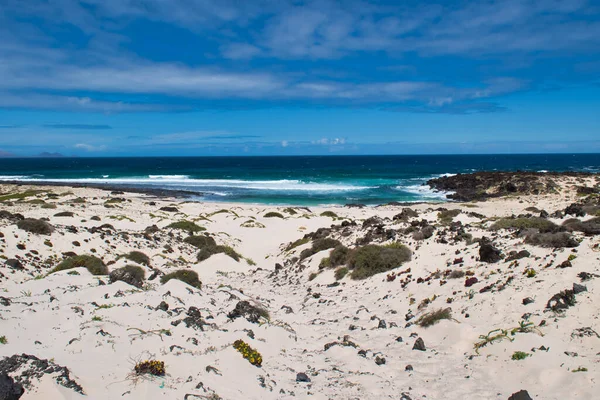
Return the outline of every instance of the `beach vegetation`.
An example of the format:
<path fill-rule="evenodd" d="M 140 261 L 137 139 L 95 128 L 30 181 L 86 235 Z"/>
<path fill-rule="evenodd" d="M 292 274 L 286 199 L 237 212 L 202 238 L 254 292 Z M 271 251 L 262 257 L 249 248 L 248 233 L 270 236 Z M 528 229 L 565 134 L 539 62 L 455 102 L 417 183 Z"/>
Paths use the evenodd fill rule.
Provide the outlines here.
<path fill-rule="evenodd" d="M 136 221 L 133 219 L 125 215 L 109 215 L 108 218 L 111 219 L 119 221 L 124 221 L 124 220 L 135 223 Z"/>
<path fill-rule="evenodd" d="M 0 202 L 9 201 L 22 200 L 28 197 L 35 196 L 45 192 L 42 190 L 28 190 L 24 192 L 14 193 L 10 194 L 0 195 Z"/>
<path fill-rule="evenodd" d="M 530 244 L 535 246 L 551 248 L 571 248 L 579 246 L 579 242 L 576 240 L 569 234 L 565 232 L 558 232 L 554 233 L 534 233 L 527 235 L 525 239 L 525 243 Z"/>
<path fill-rule="evenodd" d="M 464 277 L 465 276 L 465 272 L 457 269 L 458 270 L 453 270 L 448 274 L 448 278 L 451 279 L 459 279 Z"/>
<path fill-rule="evenodd" d="M 166 227 L 168 228 L 186 231 L 187 232 L 191 235 L 198 232 L 204 231 L 207 229 L 191 221 L 186 220 L 182 220 L 180 221 L 171 223 Z"/>
<path fill-rule="evenodd" d="M 145 273 L 144 269 L 136 265 L 127 265 L 125 266 L 114 270 L 110 272 L 109 277 L 111 283 L 118 281 L 122 281 L 137 287 L 142 288 L 145 277 Z"/>
<path fill-rule="evenodd" d="M 103 319 L 99 316 L 95 315 L 92 317 L 92 321 L 97 322 L 103 321 L 101 320 Z"/>
<path fill-rule="evenodd" d="M 310 239 L 306 237 L 299 239 L 289 244 L 285 249 L 285 251 L 290 251 L 294 249 L 295 248 L 310 242 Z"/>
<path fill-rule="evenodd" d="M 335 212 L 328 210 L 321 213 L 320 216 L 325 217 L 329 217 L 335 219 L 339 218 L 337 214 Z"/>
<path fill-rule="evenodd" d="M 230 257 L 236 261 L 238 261 L 243 257 L 233 249 L 233 248 L 229 246 L 219 245 L 208 245 L 203 247 L 198 254 L 197 258 L 198 262 L 202 262 L 202 261 L 206 260 L 215 254 L 223 253 Z"/>
<path fill-rule="evenodd" d="M 337 245 L 330 253 L 329 258 L 331 267 L 335 267 L 343 265 L 346 265 L 351 251 L 346 246 L 342 245 Z"/>
<path fill-rule="evenodd" d="M 338 280 L 338 281 L 342 279 L 348 274 L 349 270 L 347 267 L 341 267 L 337 269 L 336 268 L 334 275 L 336 280 Z"/>
<path fill-rule="evenodd" d="M 586 372 L 589 370 L 585 367 L 581 367 L 581 366 L 575 369 L 571 371 L 574 373 L 579 372 Z"/>
<path fill-rule="evenodd" d="M 182 269 L 183 270 L 178 270 L 162 276 L 161 279 L 161 283 L 164 284 L 173 279 L 179 280 L 193 287 L 200 289 L 202 284 L 196 272 L 192 270 L 188 270 Z"/>
<path fill-rule="evenodd" d="M 294 208 L 288 207 L 289 208 L 285 208 L 283 211 L 291 215 L 296 215 L 297 213 L 297 212 Z"/>
<path fill-rule="evenodd" d="M 120 255 L 120 259 L 122 257 L 139 264 L 147 266 L 150 266 L 150 257 L 145 254 L 145 253 L 138 251 L 132 251 L 128 253 L 121 256 Z"/>
<path fill-rule="evenodd" d="M 39 219 L 35 219 L 27 218 L 17 222 L 17 226 L 18 228 L 34 234 L 45 235 L 50 235 L 54 231 L 54 227 L 46 221 Z"/>
<path fill-rule="evenodd" d="M 264 216 L 266 218 L 279 218 L 283 219 L 284 217 L 281 213 L 272 211 L 271 212 L 267 212 Z"/>
<path fill-rule="evenodd" d="M 360 247 L 352 251 L 349 256 L 349 260 L 348 264 L 351 270 L 351 278 L 357 280 L 364 279 L 379 273 L 385 272 L 398 267 L 405 262 L 410 261 L 412 255 L 411 251 L 407 246 L 399 244 L 392 246 L 383 246 L 370 244 Z"/>
<path fill-rule="evenodd" d="M 530 356 L 530 354 L 522 351 L 516 351 L 512 354 L 511 359 L 514 360 L 523 360 L 529 356 Z"/>
<path fill-rule="evenodd" d="M 311 281 L 315 279 L 318 275 L 318 273 L 314 272 L 313 272 L 309 274 L 308 280 Z"/>
<path fill-rule="evenodd" d="M 57 209 L 57 206 L 55 204 L 47 203 L 41 206 L 42 209 Z"/>
<path fill-rule="evenodd" d="M 201 249 L 208 246 L 216 246 L 216 243 L 213 237 L 205 235 L 192 235 L 185 238 L 184 241 L 185 242 L 199 249 Z"/>
<path fill-rule="evenodd" d="M 337 247 L 342 244 L 338 240 L 330 238 L 322 238 L 313 241 L 311 248 L 303 250 L 300 255 L 300 259 L 305 259 L 321 251 Z"/>
<path fill-rule="evenodd" d="M 86 203 L 86 202 L 85 198 L 78 197 L 76 198 L 72 200 L 71 199 L 71 203 L 80 204 Z"/>
<path fill-rule="evenodd" d="M 54 217 L 73 217 L 74 215 L 74 213 L 70 211 L 61 211 L 63 212 L 59 212 L 55 214 L 54 213 Z"/>
<path fill-rule="evenodd" d="M 531 268 L 527 268 L 529 269 L 526 269 L 525 273 L 528 278 L 532 278 L 536 276 L 537 274 L 535 270 L 536 269 Z"/>
<path fill-rule="evenodd" d="M 165 366 L 163 361 L 153 360 L 147 360 L 138 363 L 135 365 L 134 370 L 137 375 L 142 375 L 147 374 L 155 376 L 164 376 L 166 372 L 165 370 Z"/>
<path fill-rule="evenodd" d="M 523 217 L 519 218 L 501 218 L 489 227 L 492 230 L 509 229 L 516 229 L 520 230 L 525 229 L 537 229 L 540 233 L 555 232 L 560 230 L 559 226 L 547 219 L 539 217 L 534 217 L 528 218 Z"/>
<path fill-rule="evenodd" d="M 479 354 L 479 350 L 489 344 L 492 344 L 506 339 L 510 341 L 515 340 L 508 336 L 508 331 L 504 329 L 495 329 L 491 331 L 486 335 L 480 335 L 479 337 L 480 341 L 475 343 L 474 348 L 477 354 Z"/>
<path fill-rule="evenodd" d="M 249 219 L 240 225 L 240 227 L 249 228 L 265 228 L 266 226 L 260 222 Z"/>
<path fill-rule="evenodd" d="M 447 308 L 443 309 L 440 309 L 433 311 L 427 313 L 421 316 L 416 322 L 416 324 L 422 327 L 428 327 L 432 326 L 436 324 L 443 319 L 448 320 L 452 319 L 452 312 L 451 308 Z"/>
<path fill-rule="evenodd" d="M 51 273 L 75 268 L 84 267 L 93 275 L 108 275 L 108 269 L 104 263 L 100 258 L 90 255 L 77 255 L 65 259 L 54 268 Z"/>
<path fill-rule="evenodd" d="M 445 224 L 443 225 L 448 225 L 453 221 L 454 217 L 458 216 L 461 212 L 461 210 L 457 209 L 453 209 L 449 210 L 443 210 L 439 212 L 437 216 L 440 223 Z"/>
<path fill-rule="evenodd" d="M 248 344 L 241 340 L 236 340 L 233 344 L 233 346 L 237 351 L 241 353 L 244 358 L 254 366 L 261 367 L 263 359 L 261 354 L 256 350 L 250 347 Z"/>
<path fill-rule="evenodd" d="M 7 336 L 2 335 L 4 336 L 0 336 L 0 344 L 7 344 L 8 342 L 7 338 L 5 337 Z"/>

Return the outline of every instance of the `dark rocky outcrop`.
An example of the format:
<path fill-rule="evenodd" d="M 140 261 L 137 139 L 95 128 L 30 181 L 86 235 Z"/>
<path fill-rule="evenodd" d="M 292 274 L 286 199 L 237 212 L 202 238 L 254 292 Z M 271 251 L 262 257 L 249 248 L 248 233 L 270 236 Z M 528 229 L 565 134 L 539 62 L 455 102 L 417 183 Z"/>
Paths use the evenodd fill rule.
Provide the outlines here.
<path fill-rule="evenodd" d="M 429 180 L 427 184 L 434 190 L 455 192 L 446 196 L 450 199 L 462 201 L 484 200 L 489 198 L 520 194 L 540 194 L 556 192 L 557 186 L 553 179 L 564 176 L 575 177 L 587 177 L 593 174 L 578 172 L 549 172 L 545 173 L 537 172 L 513 171 L 515 172 L 479 172 L 468 174 L 459 174 L 452 176 L 446 176 Z"/>
<path fill-rule="evenodd" d="M 486 238 L 482 238 L 480 242 L 479 255 L 481 261 L 489 263 L 495 263 L 501 260 L 502 258 L 500 250 L 494 247 L 492 243 Z"/>
<path fill-rule="evenodd" d="M 254 323 L 259 323 L 261 317 L 268 319 L 268 315 L 267 311 L 259 307 L 253 305 L 249 302 L 244 300 L 245 301 L 239 301 L 236 306 L 228 315 L 229 318 L 234 319 L 241 317 L 246 318 L 249 322 Z"/>
<path fill-rule="evenodd" d="M 0 373 L 0 400 L 18 400 L 23 395 L 24 391 L 23 386 L 15 382 L 10 376 L 5 373 Z"/>

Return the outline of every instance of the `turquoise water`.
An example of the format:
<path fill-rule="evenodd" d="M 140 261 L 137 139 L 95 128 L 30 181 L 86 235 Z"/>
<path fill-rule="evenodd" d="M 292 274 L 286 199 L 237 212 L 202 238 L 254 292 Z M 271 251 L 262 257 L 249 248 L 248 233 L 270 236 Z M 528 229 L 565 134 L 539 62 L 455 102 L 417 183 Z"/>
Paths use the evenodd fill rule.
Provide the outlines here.
<path fill-rule="evenodd" d="M 174 189 L 194 192 L 197 200 L 305 205 L 358 203 L 379 204 L 395 201 L 443 201 L 446 193 L 435 193 L 423 184 L 429 179 L 443 175 L 488 170 L 575 171 L 600 172 L 600 154 L 550 155 L 445 155 L 423 156 L 338 156 L 276 157 L 177 157 L 145 158 L 58 158 L 0 159 L 0 180 L 17 180 L 25 182 L 49 181 L 67 183 L 109 184 L 122 187 Z"/>

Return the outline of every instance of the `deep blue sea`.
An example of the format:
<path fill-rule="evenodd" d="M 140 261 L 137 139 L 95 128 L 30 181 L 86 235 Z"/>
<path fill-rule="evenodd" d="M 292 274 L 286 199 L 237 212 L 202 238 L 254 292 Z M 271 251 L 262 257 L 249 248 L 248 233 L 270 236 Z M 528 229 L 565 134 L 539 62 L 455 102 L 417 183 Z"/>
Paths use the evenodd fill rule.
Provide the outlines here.
<path fill-rule="evenodd" d="M 0 158 L 0 180 L 17 180 L 25 182 L 48 181 L 71 183 L 110 184 L 115 186 L 172 189 L 193 191 L 197 200 L 303 205 L 356 203 L 379 204 L 395 201 L 443 201 L 446 194 L 433 192 L 424 184 L 428 179 L 446 174 L 464 173 L 487 170 L 574 171 L 600 172 L 600 154 L 565 154 L 539 155 L 434 155 L 412 156 L 310 156 L 288 157 L 172 157 L 148 158 Z"/>

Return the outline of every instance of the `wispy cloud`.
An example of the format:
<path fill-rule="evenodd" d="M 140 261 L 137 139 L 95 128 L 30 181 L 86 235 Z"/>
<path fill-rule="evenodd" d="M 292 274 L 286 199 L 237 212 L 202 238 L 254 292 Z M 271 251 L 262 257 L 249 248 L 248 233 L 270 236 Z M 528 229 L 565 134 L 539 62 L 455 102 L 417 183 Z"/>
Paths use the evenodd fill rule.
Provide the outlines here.
<path fill-rule="evenodd" d="M 45 124 L 41 126 L 52 129 L 58 129 L 79 130 L 108 130 L 113 128 L 109 125 L 103 124 L 67 124 L 58 123 L 54 124 Z"/>
<path fill-rule="evenodd" d="M 99 152 L 103 151 L 107 149 L 107 146 L 103 145 L 98 145 L 100 146 L 83 143 L 78 143 L 73 146 L 74 148 L 88 152 Z"/>

